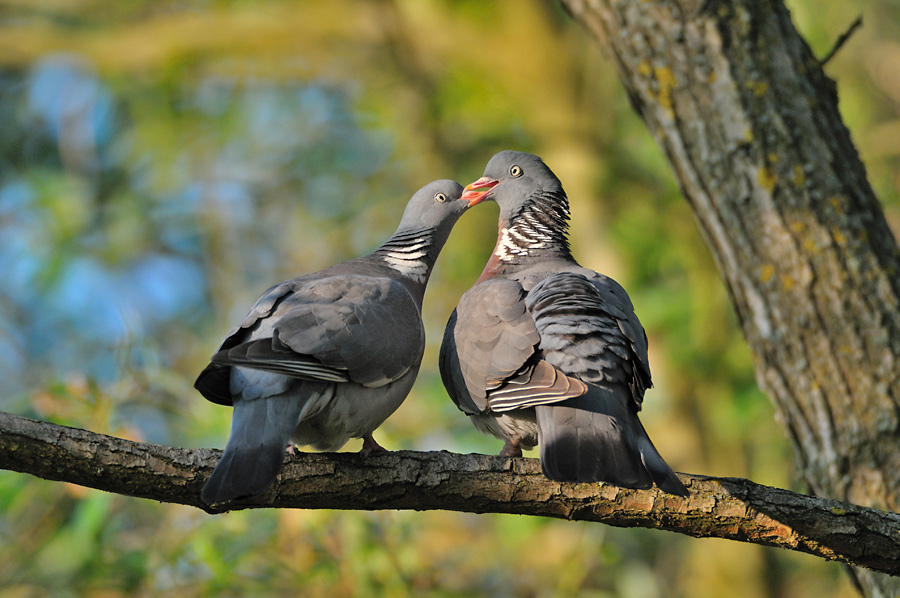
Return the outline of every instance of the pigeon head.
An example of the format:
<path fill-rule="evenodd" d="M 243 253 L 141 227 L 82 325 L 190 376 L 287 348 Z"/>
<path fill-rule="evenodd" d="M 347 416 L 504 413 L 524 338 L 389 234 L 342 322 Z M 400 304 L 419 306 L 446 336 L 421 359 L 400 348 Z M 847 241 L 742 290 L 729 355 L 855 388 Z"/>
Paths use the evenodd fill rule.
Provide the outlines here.
<path fill-rule="evenodd" d="M 565 202 L 565 194 L 560 181 L 538 156 L 528 153 L 505 150 L 494 155 L 487 164 L 483 177 L 465 187 L 462 198 L 471 206 L 486 200 L 493 200 L 500 206 L 501 214 L 509 219 L 519 212 L 536 195 L 550 195 L 559 196 Z"/>
<path fill-rule="evenodd" d="M 402 216 L 398 231 L 409 230 L 434 230 L 438 236 L 447 236 L 455 223 L 468 207 L 467 203 L 460 200 L 463 192 L 462 186 L 457 182 L 445 179 L 431 182 L 420 189 L 414 194 L 408 203 Z"/>
<path fill-rule="evenodd" d="M 463 189 L 457 182 L 450 180 L 439 180 L 428 184 L 416 192 L 408 202 L 397 231 L 380 248 L 374 252 L 374 256 L 399 272 L 404 276 L 417 282 L 423 292 L 432 268 L 455 223 L 468 207 L 467 202 L 461 200 Z"/>
<path fill-rule="evenodd" d="M 496 272 L 499 263 L 505 268 L 531 264 L 542 259 L 557 258 L 572 259 L 567 238 L 569 214 L 568 199 L 559 180 L 537 155 L 507 150 L 495 154 L 485 167 L 484 176 L 465 187 L 462 200 L 471 206 L 486 200 L 494 200 L 500 206 L 499 232 L 494 254 L 496 260 L 489 261 L 483 276 Z"/>

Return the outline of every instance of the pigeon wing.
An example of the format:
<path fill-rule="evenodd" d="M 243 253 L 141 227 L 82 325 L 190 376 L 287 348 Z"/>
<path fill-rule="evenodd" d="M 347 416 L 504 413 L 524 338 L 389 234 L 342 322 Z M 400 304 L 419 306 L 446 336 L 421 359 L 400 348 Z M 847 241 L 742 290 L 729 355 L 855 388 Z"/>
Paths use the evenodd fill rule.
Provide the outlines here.
<path fill-rule="evenodd" d="M 450 396 L 461 410 L 469 414 L 510 411 L 563 400 L 582 394 L 586 389 L 584 384 L 560 372 L 540 359 L 539 347 L 541 338 L 525 303 L 525 291 L 517 281 L 506 279 L 490 279 L 474 285 L 463 297 L 448 323 L 441 348 L 440 363 L 442 378 Z"/>
<path fill-rule="evenodd" d="M 419 364 L 424 347 L 424 331 L 416 303 L 403 285 L 393 279 L 356 275 L 344 275 L 312 280 L 281 297 L 263 320 L 256 319 L 259 330 L 272 332 L 219 351 L 212 359 L 214 364 L 247 367 L 280 373 L 303 379 L 339 382 L 350 381 L 370 387 L 381 387 L 397 379 Z"/>
<path fill-rule="evenodd" d="M 588 383 L 609 387 L 625 387 L 629 389 L 633 408 L 639 411 L 646 389 L 652 386 L 647 350 L 647 337 L 635 314 L 630 300 L 624 290 L 613 279 L 597 274 L 589 277 L 579 273 L 560 272 L 546 278 L 529 292 L 526 302 L 541 336 L 541 348 L 545 360 L 567 374 Z"/>

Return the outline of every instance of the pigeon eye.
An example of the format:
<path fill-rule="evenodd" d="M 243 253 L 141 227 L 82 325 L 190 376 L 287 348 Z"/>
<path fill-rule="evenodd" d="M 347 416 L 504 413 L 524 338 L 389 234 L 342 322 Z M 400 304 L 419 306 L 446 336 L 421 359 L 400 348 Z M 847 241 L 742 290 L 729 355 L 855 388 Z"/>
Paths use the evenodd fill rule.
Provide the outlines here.
<path fill-rule="evenodd" d="M 523 171 L 521 167 L 517 165 L 513 165 L 512 167 L 511 165 L 509 172 L 512 177 L 518 177 L 522 175 Z"/>
<path fill-rule="evenodd" d="M 447 198 L 445 194 L 440 192 L 439 192 L 434 195 L 434 199 L 438 202 L 442 202 L 441 203 L 445 202 Z"/>

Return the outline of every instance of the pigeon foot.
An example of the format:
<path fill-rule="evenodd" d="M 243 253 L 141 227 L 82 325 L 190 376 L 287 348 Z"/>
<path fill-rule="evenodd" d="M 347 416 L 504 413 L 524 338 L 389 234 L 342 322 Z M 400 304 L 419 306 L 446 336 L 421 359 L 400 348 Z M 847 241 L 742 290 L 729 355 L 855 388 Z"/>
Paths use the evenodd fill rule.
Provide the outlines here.
<path fill-rule="evenodd" d="M 372 454 L 384 453 L 389 452 L 385 448 L 379 445 L 374 439 L 371 433 L 363 436 L 363 446 L 359 453 L 364 459 Z"/>
<path fill-rule="evenodd" d="M 523 453 L 518 441 L 511 440 L 507 440 L 500 452 L 498 456 L 515 457 L 522 457 Z"/>

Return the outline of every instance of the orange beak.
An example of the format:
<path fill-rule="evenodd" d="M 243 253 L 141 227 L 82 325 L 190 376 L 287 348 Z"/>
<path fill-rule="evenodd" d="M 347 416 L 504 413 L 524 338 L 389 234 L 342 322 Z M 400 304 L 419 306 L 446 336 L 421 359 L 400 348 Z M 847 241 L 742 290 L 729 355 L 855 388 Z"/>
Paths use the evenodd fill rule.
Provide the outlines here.
<path fill-rule="evenodd" d="M 481 178 L 469 184 L 464 188 L 464 192 L 461 199 L 468 201 L 468 207 L 471 207 L 483 201 L 494 187 L 500 182 L 485 176 Z"/>

